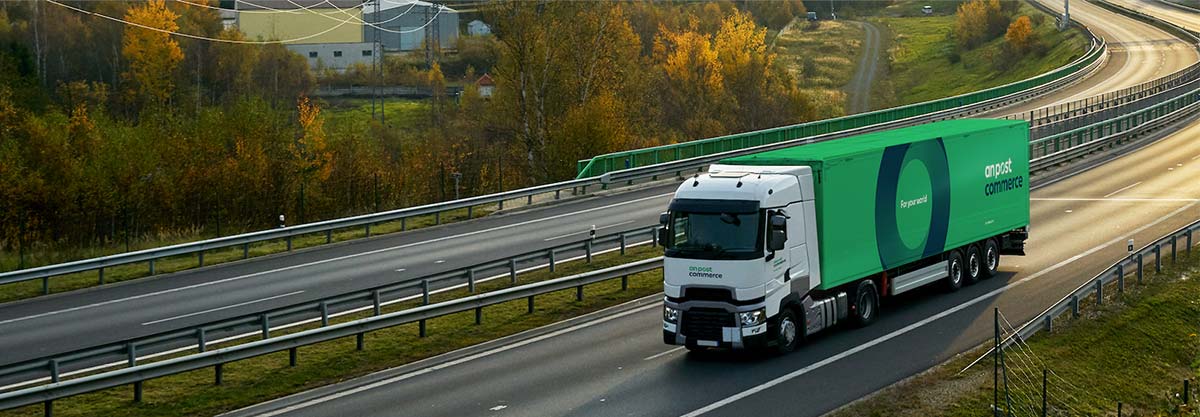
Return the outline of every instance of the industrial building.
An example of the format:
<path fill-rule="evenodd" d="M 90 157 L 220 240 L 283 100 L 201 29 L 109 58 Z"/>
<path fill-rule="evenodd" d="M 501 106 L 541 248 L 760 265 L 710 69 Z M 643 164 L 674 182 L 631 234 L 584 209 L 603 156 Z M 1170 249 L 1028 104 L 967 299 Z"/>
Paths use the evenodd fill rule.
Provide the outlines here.
<path fill-rule="evenodd" d="M 374 41 L 377 34 L 385 52 L 423 50 L 425 39 L 437 39 L 434 49 L 454 49 L 459 35 L 459 16 L 455 10 L 442 5 L 416 0 L 379 0 L 363 5 L 365 20 L 378 28 L 367 25 L 362 25 L 362 33 L 364 41 Z"/>

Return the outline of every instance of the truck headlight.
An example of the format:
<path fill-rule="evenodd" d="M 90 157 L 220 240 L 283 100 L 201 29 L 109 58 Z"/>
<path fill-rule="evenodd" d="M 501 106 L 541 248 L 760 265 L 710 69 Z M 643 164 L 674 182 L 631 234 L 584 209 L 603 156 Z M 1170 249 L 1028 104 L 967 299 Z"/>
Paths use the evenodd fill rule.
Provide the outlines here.
<path fill-rule="evenodd" d="M 753 327 L 765 323 L 766 319 L 766 312 L 764 307 L 756 310 L 738 313 L 738 314 L 742 327 Z"/>
<path fill-rule="evenodd" d="M 663 315 L 663 321 L 670 323 L 678 323 L 679 311 L 676 309 L 668 306 L 664 306 Z"/>

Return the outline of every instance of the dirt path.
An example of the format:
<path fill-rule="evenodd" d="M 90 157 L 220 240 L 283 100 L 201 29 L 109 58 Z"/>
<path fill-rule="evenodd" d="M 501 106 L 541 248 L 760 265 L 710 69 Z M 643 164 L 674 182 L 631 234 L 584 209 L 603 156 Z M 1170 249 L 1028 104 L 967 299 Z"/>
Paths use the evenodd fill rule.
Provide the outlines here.
<path fill-rule="evenodd" d="M 847 114 L 854 114 L 870 111 L 871 92 L 878 69 L 878 64 L 881 53 L 881 31 L 873 24 L 864 21 L 860 23 L 864 30 L 865 34 L 862 46 L 862 51 L 853 76 L 845 88 L 847 95 Z"/>

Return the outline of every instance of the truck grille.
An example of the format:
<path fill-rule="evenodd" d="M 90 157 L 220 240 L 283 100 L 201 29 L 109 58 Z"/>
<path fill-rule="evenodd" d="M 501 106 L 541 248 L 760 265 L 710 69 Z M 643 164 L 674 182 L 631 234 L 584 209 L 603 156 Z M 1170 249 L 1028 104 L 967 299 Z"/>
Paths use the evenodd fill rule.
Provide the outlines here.
<path fill-rule="evenodd" d="M 733 314 L 724 310 L 714 309 L 697 308 L 689 310 L 683 312 L 682 323 L 682 334 L 688 337 L 705 340 L 722 341 L 723 327 L 734 327 L 735 323 Z"/>

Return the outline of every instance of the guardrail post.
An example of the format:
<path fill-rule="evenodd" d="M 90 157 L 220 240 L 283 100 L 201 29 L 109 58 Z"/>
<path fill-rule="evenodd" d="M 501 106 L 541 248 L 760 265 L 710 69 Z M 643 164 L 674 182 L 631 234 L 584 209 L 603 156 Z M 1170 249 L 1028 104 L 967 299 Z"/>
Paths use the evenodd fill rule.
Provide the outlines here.
<path fill-rule="evenodd" d="M 356 334 L 356 350 L 359 351 L 363 351 L 365 342 L 364 339 L 364 333 L 360 333 Z"/>
<path fill-rule="evenodd" d="M 52 417 L 53 415 L 53 401 L 45 401 L 44 404 L 44 416 L 47 417 Z"/>
<path fill-rule="evenodd" d="M 474 269 L 469 269 L 467 275 L 468 281 L 468 285 L 469 293 L 473 294 L 476 292 L 475 277 L 475 273 Z"/>
<path fill-rule="evenodd" d="M 1172 265 L 1176 264 L 1177 258 L 1177 236 L 1173 235 L 1171 237 L 1171 245 L 1172 249 L 1171 253 Z"/>
<path fill-rule="evenodd" d="M 332 242 L 332 229 L 328 230 L 326 230 L 326 244 L 328 244 Z"/>
<path fill-rule="evenodd" d="M 583 299 L 583 285 L 580 285 L 576 287 L 577 291 L 576 292 L 576 301 L 582 301 Z"/>
<path fill-rule="evenodd" d="M 373 308 L 373 315 L 377 316 L 381 315 L 381 295 L 379 290 L 372 290 Z"/>
<path fill-rule="evenodd" d="M 535 296 L 531 295 L 527 297 L 527 313 L 532 314 L 534 311 L 534 297 Z"/>
<path fill-rule="evenodd" d="M 1143 254 L 1138 252 L 1137 257 L 1137 282 L 1140 286 L 1142 284 L 1143 270 Z"/>
<path fill-rule="evenodd" d="M 592 261 L 592 242 L 593 241 L 589 240 L 585 242 L 586 263 L 591 263 Z"/>
<path fill-rule="evenodd" d="M 440 225 L 440 212 L 435 212 L 435 225 Z"/>
<path fill-rule="evenodd" d="M 132 343 L 126 343 L 127 357 L 127 362 L 129 367 L 135 367 L 137 358 L 136 345 Z M 138 381 L 134 383 L 134 402 L 141 402 L 142 398 L 142 381 Z"/>
<path fill-rule="evenodd" d="M 156 260 L 152 259 L 148 261 L 149 267 L 149 275 L 153 276 L 156 273 L 155 268 L 155 261 Z"/>
<path fill-rule="evenodd" d="M 370 224 L 366 224 L 365 227 L 365 236 L 363 237 L 370 237 L 371 233 L 371 226 Z"/>
<path fill-rule="evenodd" d="M 266 314 L 262 314 L 260 317 L 262 339 L 269 339 L 269 316 Z"/>
<path fill-rule="evenodd" d="M 516 259 L 509 259 L 509 271 L 511 284 L 517 284 L 517 280 Z"/>
<path fill-rule="evenodd" d="M 1103 303 L 1103 280 L 1099 278 L 1095 280 L 1096 292 L 1096 302 L 1097 306 L 1102 305 Z"/>
<path fill-rule="evenodd" d="M 628 286 L 628 275 L 623 275 L 621 279 L 621 290 L 623 291 L 627 290 Z"/>
<path fill-rule="evenodd" d="M 406 229 L 406 219 L 407 218 L 403 217 L 399 220 L 401 220 L 401 231 L 405 231 Z"/>
<path fill-rule="evenodd" d="M 289 366 L 294 368 L 297 364 L 298 360 L 298 352 L 296 347 L 289 348 Z"/>
<path fill-rule="evenodd" d="M 428 279 L 423 279 L 421 283 L 422 289 L 422 305 L 429 305 L 429 283 Z M 426 320 L 422 318 L 419 322 L 419 337 L 426 337 Z"/>
<path fill-rule="evenodd" d="M 1043 319 L 1044 323 L 1044 327 L 1047 333 L 1053 332 L 1052 331 L 1052 325 L 1053 317 L 1050 315 L 1046 315 Z"/>
<path fill-rule="evenodd" d="M 223 379 L 223 364 L 217 364 L 214 368 L 215 372 L 214 379 L 214 385 L 222 385 Z"/>
<path fill-rule="evenodd" d="M 248 259 L 249 251 L 249 243 L 245 243 L 244 245 L 243 243 L 243 259 Z"/>
<path fill-rule="evenodd" d="M 1154 249 L 1155 255 L 1155 269 L 1156 273 L 1161 273 L 1162 262 L 1161 261 L 1161 244 L 1156 244 Z"/>
<path fill-rule="evenodd" d="M 1118 293 L 1123 293 L 1124 287 L 1124 272 L 1123 263 L 1118 263 L 1116 273 L 1117 277 L 1118 289 Z"/>
<path fill-rule="evenodd" d="M 504 201 L 502 198 L 498 203 L 498 210 L 502 211 L 503 209 L 504 211 Z"/>
<path fill-rule="evenodd" d="M 620 253 L 623 257 L 626 253 L 626 236 L 623 232 L 620 235 Z"/>
<path fill-rule="evenodd" d="M 324 327 L 328 326 L 329 324 L 328 305 L 326 301 L 322 301 L 319 305 L 321 316 L 321 326 Z"/>
<path fill-rule="evenodd" d="M 533 195 L 531 194 L 527 196 L 527 205 L 531 205 L 532 203 L 532 201 Z"/>
<path fill-rule="evenodd" d="M 467 213 L 468 217 L 467 218 L 468 220 L 473 218 L 473 206 L 468 206 L 467 209 Z"/>
<path fill-rule="evenodd" d="M 475 310 L 475 322 L 476 326 L 481 324 L 482 316 L 482 307 L 476 307 Z"/>
<path fill-rule="evenodd" d="M 1189 404 L 1190 396 L 1190 379 L 1185 379 L 1183 386 L 1183 394 L 1182 392 L 1183 400 L 1183 404 Z"/>
<path fill-rule="evenodd" d="M 43 295 L 47 295 L 50 293 L 49 286 L 49 277 L 47 276 L 48 277 L 43 277 L 42 282 L 42 289 Z M 101 284 L 103 284 L 103 281 L 101 281 Z"/>
<path fill-rule="evenodd" d="M 293 247 L 292 240 L 292 236 L 288 236 L 286 239 L 287 249 L 288 252 L 292 251 Z"/>
<path fill-rule="evenodd" d="M 202 353 L 206 351 L 206 344 L 207 346 L 205 328 L 197 328 L 197 345 L 198 353 Z"/>
<path fill-rule="evenodd" d="M 555 252 L 553 248 L 552 248 L 548 250 L 549 266 L 550 273 L 551 272 L 555 272 Z"/>
<path fill-rule="evenodd" d="M 1190 257 L 1193 244 L 1192 239 L 1192 231 L 1193 230 L 1189 229 L 1186 232 L 1186 252 L 1189 257 Z"/>
<path fill-rule="evenodd" d="M 555 200 L 559 200 L 560 198 L 560 196 L 561 190 L 555 190 Z"/>
<path fill-rule="evenodd" d="M 657 228 L 656 228 L 652 230 L 651 234 L 652 240 L 651 239 L 652 245 L 652 247 L 655 247 L 659 245 L 658 238 L 658 232 Z"/>
<path fill-rule="evenodd" d="M 203 267 L 204 265 L 204 255 L 203 251 L 199 251 L 198 253 L 197 251 L 198 257 L 198 267 Z"/>
<path fill-rule="evenodd" d="M 101 267 L 98 270 L 99 285 L 103 285 L 105 282 L 105 276 L 104 272 L 105 268 Z M 43 291 L 47 294 L 49 293 L 48 286 L 48 281 L 49 277 L 47 276 L 44 280 L 46 281 L 46 285 L 44 285 L 45 290 Z"/>

